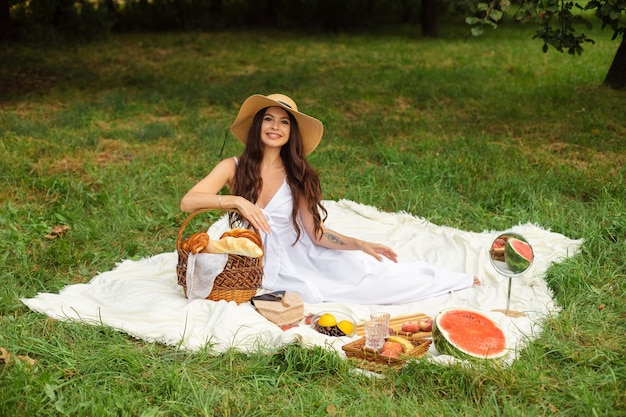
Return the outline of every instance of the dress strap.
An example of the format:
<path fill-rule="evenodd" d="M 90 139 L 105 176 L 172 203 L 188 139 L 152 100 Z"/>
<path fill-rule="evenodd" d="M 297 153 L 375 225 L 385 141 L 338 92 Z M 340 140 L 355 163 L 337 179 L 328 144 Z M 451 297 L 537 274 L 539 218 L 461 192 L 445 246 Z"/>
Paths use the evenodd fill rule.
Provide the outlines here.
<path fill-rule="evenodd" d="M 238 165 L 238 157 L 234 156 L 233 158 L 236 164 L 237 167 Z"/>

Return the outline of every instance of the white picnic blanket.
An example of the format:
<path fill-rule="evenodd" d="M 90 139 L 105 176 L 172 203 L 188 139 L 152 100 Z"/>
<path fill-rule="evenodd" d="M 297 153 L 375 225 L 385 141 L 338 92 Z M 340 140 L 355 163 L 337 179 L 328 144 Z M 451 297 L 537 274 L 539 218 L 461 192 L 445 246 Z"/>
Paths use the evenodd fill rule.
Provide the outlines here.
<path fill-rule="evenodd" d="M 323 202 L 329 213 L 327 226 L 344 234 L 391 245 L 398 253 L 400 261 L 420 259 L 444 268 L 473 273 L 483 281 L 481 286 L 407 304 L 382 306 L 339 303 L 305 304 L 305 313 L 317 313 L 323 311 L 339 311 L 352 315 L 358 324 L 375 311 L 387 311 L 393 317 L 423 313 L 433 317 L 445 307 L 469 307 L 482 310 L 503 327 L 511 348 L 508 360 L 513 361 L 522 347 L 540 334 L 544 317 L 559 311 L 543 278 L 551 263 L 556 263 L 576 254 L 583 243 L 582 239 L 575 240 L 532 224 L 514 225 L 507 230 L 522 234 L 533 247 L 535 258 L 530 271 L 513 280 L 510 309 L 527 313 L 522 317 L 514 318 L 492 310 L 505 309 L 507 301 L 508 278 L 497 275 L 487 255 L 492 242 L 502 231 L 471 232 L 437 225 L 404 212 L 388 213 L 347 200 Z M 208 346 L 217 354 L 231 348 L 243 351 L 274 348 L 283 344 L 297 342 L 305 346 L 317 345 L 337 350 L 343 356 L 342 346 L 357 338 L 324 336 L 304 324 L 284 331 L 263 317 L 248 303 L 238 305 L 234 302 L 186 299 L 176 277 L 177 253 L 170 251 L 139 260 L 124 260 L 112 270 L 99 274 L 88 283 L 69 285 L 57 294 L 45 293 L 21 301 L 31 309 L 59 320 L 75 320 L 90 324 L 110 326 L 141 340 L 166 344 L 193 351 Z M 433 360 L 447 362 L 452 358 L 437 353 L 432 344 L 428 356 Z M 224 219 L 213 226 L 219 228 L 227 226 Z"/>

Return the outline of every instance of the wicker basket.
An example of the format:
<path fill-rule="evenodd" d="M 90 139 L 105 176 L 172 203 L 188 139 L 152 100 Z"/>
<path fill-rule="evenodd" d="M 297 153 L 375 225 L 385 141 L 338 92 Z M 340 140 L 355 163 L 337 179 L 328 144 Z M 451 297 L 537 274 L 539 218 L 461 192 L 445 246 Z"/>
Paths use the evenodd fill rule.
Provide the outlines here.
<path fill-rule="evenodd" d="M 215 301 L 224 300 L 237 302 L 238 304 L 248 302 L 256 293 L 258 288 L 262 286 L 263 271 L 262 257 L 256 258 L 238 255 L 229 254 L 227 262 L 223 271 L 215 279 L 212 290 L 207 299 Z M 182 248 L 183 236 L 186 227 L 190 220 L 197 215 L 211 210 L 203 209 L 191 213 L 185 220 L 181 226 L 178 235 L 176 243 L 176 248 L 178 255 L 177 272 L 178 284 L 182 286 L 186 296 L 187 292 L 186 281 L 187 265 L 189 253 Z M 259 234 L 258 230 L 254 231 Z"/>
<path fill-rule="evenodd" d="M 365 350 L 365 336 L 353 342 L 347 344 L 342 347 L 347 357 L 353 360 L 358 367 L 374 371 L 379 371 L 382 365 L 395 369 L 399 369 L 410 359 L 416 359 L 426 355 L 432 340 L 415 340 L 407 339 L 413 344 L 414 348 L 408 352 L 404 352 L 397 358 L 390 358 L 369 350 Z"/>

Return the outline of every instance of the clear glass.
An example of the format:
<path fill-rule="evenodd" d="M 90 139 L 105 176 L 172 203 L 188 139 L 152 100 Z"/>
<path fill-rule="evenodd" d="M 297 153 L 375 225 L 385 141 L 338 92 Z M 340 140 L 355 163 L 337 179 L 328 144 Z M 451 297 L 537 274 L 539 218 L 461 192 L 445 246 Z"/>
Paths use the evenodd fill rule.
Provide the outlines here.
<path fill-rule="evenodd" d="M 380 325 L 380 323 L 369 320 L 364 323 L 365 335 L 365 347 L 369 349 L 378 350 L 382 347 L 385 341 L 389 334 L 388 331 L 388 327 L 384 327 Z"/>
<path fill-rule="evenodd" d="M 389 327 L 390 313 L 384 312 L 375 312 L 370 315 L 370 320 L 381 325 L 388 328 Z"/>
<path fill-rule="evenodd" d="M 390 333 L 389 329 L 390 313 L 384 312 L 375 312 L 370 315 L 370 319 L 374 322 L 381 326 L 387 333 L 386 332 L 387 337 Z"/>

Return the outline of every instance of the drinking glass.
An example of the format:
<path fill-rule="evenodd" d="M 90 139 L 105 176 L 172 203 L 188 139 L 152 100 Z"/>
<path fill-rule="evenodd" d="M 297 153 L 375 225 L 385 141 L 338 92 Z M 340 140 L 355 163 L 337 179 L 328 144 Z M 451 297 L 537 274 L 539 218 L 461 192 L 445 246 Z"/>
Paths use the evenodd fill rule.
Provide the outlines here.
<path fill-rule="evenodd" d="M 389 335 L 389 327 L 390 313 L 384 312 L 375 312 L 370 315 L 370 320 L 378 324 L 387 331 L 387 335 Z"/>
<path fill-rule="evenodd" d="M 364 323 L 365 335 L 365 347 L 371 349 L 375 350 L 379 350 L 383 345 L 388 334 L 388 328 L 386 327 L 383 328 L 380 323 L 369 320 Z"/>
<path fill-rule="evenodd" d="M 389 328 L 389 319 L 392 315 L 388 313 L 382 312 L 374 313 L 370 314 L 370 319 L 374 322 L 379 324 L 387 329 Z"/>

